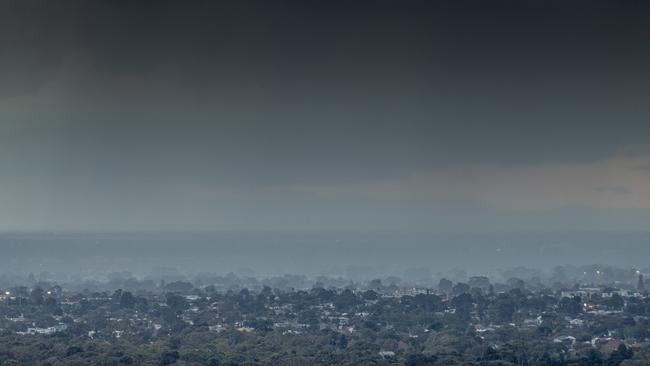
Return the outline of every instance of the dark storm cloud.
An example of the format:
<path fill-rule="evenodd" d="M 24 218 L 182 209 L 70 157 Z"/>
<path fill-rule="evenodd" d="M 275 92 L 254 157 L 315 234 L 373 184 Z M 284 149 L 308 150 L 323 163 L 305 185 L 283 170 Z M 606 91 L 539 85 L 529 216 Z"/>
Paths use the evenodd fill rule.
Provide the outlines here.
<path fill-rule="evenodd" d="M 155 207 L 159 213 L 180 206 L 190 222 L 193 212 L 217 217 L 228 209 L 235 223 L 276 211 L 283 214 L 317 210 L 324 223 L 335 221 L 337 208 L 354 212 L 348 217 L 370 217 L 374 208 L 423 213 L 418 220 L 428 222 L 428 214 L 412 202 L 376 203 L 366 198 L 334 204 L 291 193 L 277 194 L 276 187 L 369 184 L 461 164 L 495 164 L 528 167 L 545 164 L 600 162 L 617 154 L 645 154 L 650 144 L 647 98 L 650 93 L 650 5 L 629 1 L 405 1 L 10 1 L 0 4 L 0 144 L 5 190 L 15 208 L 22 196 L 46 213 L 65 205 L 80 214 L 101 211 L 109 223 L 125 208 L 135 214 L 135 225 Z M 472 211 L 460 203 L 457 216 Z"/>
<path fill-rule="evenodd" d="M 457 78 L 470 71 L 466 78 L 472 82 L 477 75 L 487 76 L 530 77 L 531 71 L 537 70 L 539 81 L 550 69 L 574 78 L 622 64 L 642 68 L 649 54 L 640 41 L 648 35 L 645 19 L 648 10 L 625 2 L 572 2 L 569 6 L 559 2 L 459 2 L 394 2 L 384 1 L 332 2 L 309 1 L 303 2 L 219 2 L 203 1 L 181 2 L 129 2 L 113 1 L 36 3 L 10 0 L 4 4 L 3 27 L 6 41 L 25 52 L 15 65 L 26 59 L 36 64 L 54 66 L 71 51 L 90 54 L 94 71 L 110 73 L 141 73 L 157 66 L 175 66 L 172 73 L 193 83 L 213 77 L 239 80 L 288 83 L 305 80 L 341 82 L 349 78 L 393 85 L 391 77 L 401 81 L 404 77 Z"/>
<path fill-rule="evenodd" d="M 624 2 L 533 2 L 413 2 L 369 1 L 347 2 L 296 1 L 264 2 L 260 1 L 226 2 L 198 1 L 187 2 L 69 1 L 41 3 L 10 1 L 4 4 L 3 26 L 5 62 L 24 71 L 55 68 L 74 52 L 87 55 L 93 73 L 113 75 L 145 73 L 161 67 L 184 87 L 202 92 L 223 88 L 217 81 L 233 84 L 259 84 L 263 87 L 309 87 L 301 84 L 318 82 L 318 88 L 358 87 L 353 92 L 378 92 L 374 89 L 412 88 L 416 92 L 443 87 L 445 92 L 482 83 L 517 83 L 518 79 L 540 83 L 540 87 L 555 87 L 554 82 L 564 78 L 585 83 L 595 76 L 598 83 L 613 83 L 633 70 L 641 70 L 648 60 L 647 9 Z"/>

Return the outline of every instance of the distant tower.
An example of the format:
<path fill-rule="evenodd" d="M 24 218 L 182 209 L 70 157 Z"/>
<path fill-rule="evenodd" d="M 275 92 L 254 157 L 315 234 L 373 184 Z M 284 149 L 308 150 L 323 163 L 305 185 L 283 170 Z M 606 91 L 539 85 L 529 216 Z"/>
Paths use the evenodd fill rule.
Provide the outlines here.
<path fill-rule="evenodd" d="M 641 292 L 645 291 L 645 287 L 643 275 L 641 274 L 640 273 L 638 277 L 637 290 Z"/>

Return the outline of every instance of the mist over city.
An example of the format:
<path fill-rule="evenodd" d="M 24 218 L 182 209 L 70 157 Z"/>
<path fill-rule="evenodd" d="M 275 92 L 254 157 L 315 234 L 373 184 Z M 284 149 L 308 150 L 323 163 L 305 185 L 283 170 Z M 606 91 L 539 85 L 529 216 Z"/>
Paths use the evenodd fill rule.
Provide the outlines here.
<path fill-rule="evenodd" d="M 294 1 L 0 0 L 0 365 L 649 365 L 650 357 L 650 102 L 650 5 L 640 1 L 371 0 Z"/>

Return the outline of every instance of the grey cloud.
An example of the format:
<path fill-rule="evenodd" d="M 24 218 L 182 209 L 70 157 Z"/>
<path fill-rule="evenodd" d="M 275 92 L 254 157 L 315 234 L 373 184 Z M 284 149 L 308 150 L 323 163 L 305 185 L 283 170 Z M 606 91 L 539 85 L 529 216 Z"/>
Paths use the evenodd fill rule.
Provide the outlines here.
<path fill-rule="evenodd" d="M 440 202 L 387 202 L 362 198 L 337 200 L 274 191 L 268 187 L 369 185 L 418 173 L 473 164 L 501 165 L 526 170 L 542 164 L 583 164 L 604 160 L 625 151 L 647 152 L 650 146 L 647 98 L 650 82 L 650 47 L 647 41 L 649 6 L 613 2 L 581 3 L 522 1 L 509 12 L 496 5 L 467 6 L 455 1 L 407 1 L 399 4 L 389 1 L 243 1 L 92 1 L 43 2 L 11 0 L 0 3 L 0 155 L 1 213 L 13 227 L 56 223 L 117 226 L 154 225 L 157 219 L 173 226 L 249 226 L 370 226 L 423 227 L 438 219 L 461 228 L 463 215 L 475 209 L 461 202 L 443 204 L 455 219 L 442 220 L 444 213 L 426 211 Z M 476 226 L 487 220 L 487 213 L 470 220 Z M 127 221 L 122 210 L 134 215 Z"/>
<path fill-rule="evenodd" d="M 628 188 L 621 186 L 600 186 L 595 188 L 596 191 L 601 192 L 607 193 L 626 194 L 631 192 Z"/>

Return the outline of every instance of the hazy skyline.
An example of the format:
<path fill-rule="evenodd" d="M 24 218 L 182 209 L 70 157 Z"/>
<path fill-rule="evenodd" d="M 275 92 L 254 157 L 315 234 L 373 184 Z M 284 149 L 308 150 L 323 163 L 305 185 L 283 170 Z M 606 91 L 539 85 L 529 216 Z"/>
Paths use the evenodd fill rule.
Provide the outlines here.
<path fill-rule="evenodd" d="M 132 1 L 3 1 L 0 7 L 0 231 L 259 230 L 380 230 L 463 231 L 646 230 L 650 215 L 650 6 L 640 2 L 588 1 L 490 1 L 355 1 L 130 2 Z"/>

